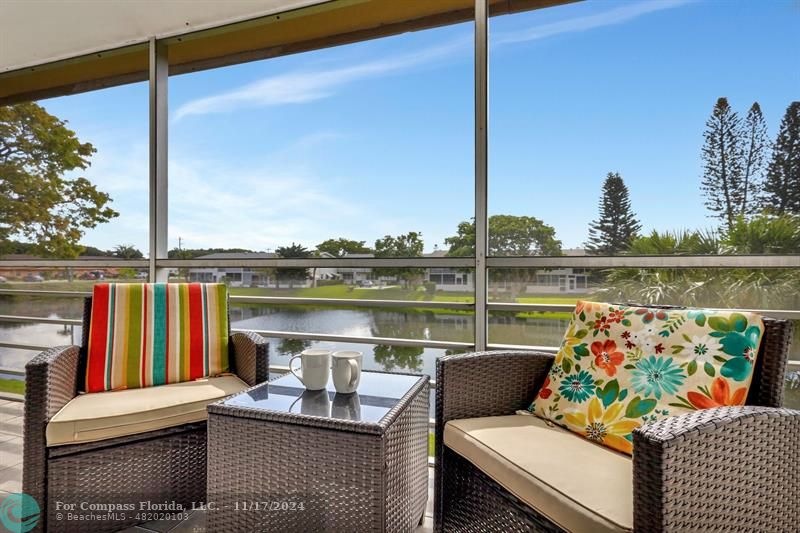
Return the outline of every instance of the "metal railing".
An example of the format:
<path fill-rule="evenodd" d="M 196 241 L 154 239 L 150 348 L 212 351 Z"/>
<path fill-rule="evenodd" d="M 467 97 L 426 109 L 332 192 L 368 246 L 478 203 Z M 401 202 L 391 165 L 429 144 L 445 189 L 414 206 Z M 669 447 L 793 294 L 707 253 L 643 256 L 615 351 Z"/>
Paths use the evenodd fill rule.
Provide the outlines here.
<path fill-rule="evenodd" d="M 131 268 L 146 269 L 154 264 L 156 269 L 196 268 L 320 268 L 327 267 L 350 268 L 445 268 L 474 269 L 475 258 L 437 257 L 433 258 L 237 259 L 218 259 L 94 260 L 48 260 L 0 261 L 0 269 L 38 268 L 43 269 L 82 268 Z M 765 255 L 703 256 L 533 257 L 487 257 L 484 269 L 501 268 L 674 268 L 750 268 L 773 269 L 800 268 L 800 255 Z M 485 305 L 476 306 L 475 302 L 444 301 L 289 297 L 233 295 L 229 297 L 232 304 L 276 306 L 299 306 L 401 309 L 444 309 L 475 314 L 476 324 L 493 312 L 530 313 L 570 313 L 575 306 L 568 304 L 552 304 L 485 301 Z M 307 332 L 233 328 L 233 331 L 251 331 L 270 338 L 341 342 L 371 345 L 406 346 L 436 349 L 469 351 L 476 348 L 476 342 L 447 341 L 424 339 L 355 336 Z M 36 297 L 80 298 L 91 296 L 90 292 L 37 289 L 3 289 L 0 295 Z M 81 325 L 81 321 L 74 319 L 11 315 L 0 315 L 0 322 L 54 324 L 74 327 Z M 777 318 L 800 320 L 800 310 L 740 309 L 764 314 Z M 487 349 L 532 349 L 549 352 L 558 351 L 556 346 L 516 345 L 486 342 Z M 0 341 L 0 348 L 40 351 L 51 347 L 34 344 Z M 22 376 L 24 371 L 0 367 L 0 375 Z M 270 370 L 274 372 L 287 372 L 288 367 L 273 365 Z M 789 366 L 800 366 L 800 360 L 791 360 Z M 476 340 L 480 328 L 476 327 Z"/>
<path fill-rule="evenodd" d="M 651 255 L 587 256 L 490 256 L 485 259 L 487 268 L 575 268 L 598 269 L 623 268 L 661 269 L 692 269 L 703 268 L 726 269 L 783 269 L 800 268 L 800 254 L 786 255 Z M 178 268 L 206 268 L 221 267 L 244 268 L 413 268 L 475 268 L 475 257 L 418 257 L 396 258 L 344 258 L 273 258 L 175 259 L 157 258 L 153 260 L 159 269 Z M 123 268 L 148 269 L 150 260 L 111 260 L 103 259 L 81 260 L 36 260 L 22 259 L 18 260 L 0 260 L 0 269 L 34 268 L 45 269 L 78 268 Z"/>
<path fill-rule="evenodd" d="M 463 311 L 474 311 L 476 304 L 468 302 L 448 302 L 417 300 L 340 299 L 258 296 L 241 296 L 231 295 L 230 299 L 231 303 L 266 305 L 293 305 L 300 306 L 384 308 L 449 309 Z M 307 332 L 233 328 L 233 331 L 249 331 L 271 338 L 343 342 L 375 345 L 408 346 L 437 349 L 469 350 L 474 348 L 476 344 L 469 342 L 363 336 L 354 336 Z M 574 305 L 565 304 L 514 303 L 490 302 L 486 306 L 489 311 L 524 313 L 535 313 L 572 312 Z M 0 295 L 16 296 L 63 297 L 83 298 L 92 294 L 84 291 L 58 291 L 15 289 L 0 289 Z M 0 322 L 53 324 L 58 325 L 81 326 L 81 320 L 73 319 L 8 315 L 0 315 Z M 740 309 L 760 313 L 779 318 L 800 320 L 800 310 Z M 488 347 L 492 349 L 532 349 L 550 352 L 558 351 L 556 346 L 515 345 L 489 342 Z M 46 349 L 48 346 L 0 341 L 0 347 L 34 350 Z M 800 361 L 790 361 L 791 365 L 800 365 Z"/>

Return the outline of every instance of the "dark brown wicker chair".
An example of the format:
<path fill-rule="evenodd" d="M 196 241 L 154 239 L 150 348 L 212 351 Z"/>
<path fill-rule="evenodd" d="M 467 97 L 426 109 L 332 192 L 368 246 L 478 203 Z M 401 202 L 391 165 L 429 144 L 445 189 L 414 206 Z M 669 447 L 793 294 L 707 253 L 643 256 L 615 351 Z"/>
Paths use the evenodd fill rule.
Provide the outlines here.
<path fill-rule="evenodd" d="M 39 354 L 26 365 L 26 382 L 24 422 L 23 490 L 41 504 L 42 514 L 35 531 L 82 532 L 115 531 L 154 518 L 128 511 L 106 520 L 97 518 L 103 510 L 78 509 L 73 512 L 87 515 L 92 511 L 96 516 L 82 520 L 65 520 L 66 513 L 58 520 L 57 502 L 122 503 L 149 501 L 157 503 L 174 502 L 187 506 L 206 499 L 206 422 L 186 424 L 139 434 L 86 443 L 46 447 L 46 427 L 51 418 L 83 389 L 88 339 L 91 299 L 87 297 L 84 310 L 82 345 L 54 347 Z M 230 336 L 230 359 L 233 372 L 250 386 L 267 380 L 269 376 L 268 344 L 261 336 L 238 332 Z"/>
<path fill-rule="evenodd" d="M 664 419 L 635 430 L 633 462 L 633 527 L 636 532 L 733 531 L 796 531 L 800 522 L 800 411 L 782 408 L 785 369 L 792 332 L 792 322 L 765 318 L 766 329 L 746 406 L 708 409 Z M 526 409 L 548 374 L 554 355 L 536 352 L 485 352 L 441 357 L 437 362 L 436 386 L 435 497 L 435 531 L 468 532 L 563 531 L 443 443 L 444 426 L 450 420 L 515 414 L 515 410 Z"/>

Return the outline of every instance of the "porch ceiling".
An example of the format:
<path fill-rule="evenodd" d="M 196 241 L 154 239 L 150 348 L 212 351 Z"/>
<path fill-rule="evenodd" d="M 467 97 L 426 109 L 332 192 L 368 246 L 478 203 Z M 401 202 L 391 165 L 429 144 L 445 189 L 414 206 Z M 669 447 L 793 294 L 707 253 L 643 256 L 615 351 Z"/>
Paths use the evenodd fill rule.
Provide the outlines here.
<path fill-rule="evenodd" d="M 148 42 L 150 38 L 164 39 L 169 45 L 170 74 L 177 74 L 258 59 L 278 56 L 469 20 L 473 17 L 474 0 L 237 0 L 222 2 L 188 2 L 181 0 L 163 0 L 159 3 L 125 0 L 71 0 L 67 2 L 56 0 L 6 0 L 0 3 L 0 104 L 64 95 L 148 79 Z M 490 0 L 492 15 L 540 8 L 561 3 L 566 0 Z"/>

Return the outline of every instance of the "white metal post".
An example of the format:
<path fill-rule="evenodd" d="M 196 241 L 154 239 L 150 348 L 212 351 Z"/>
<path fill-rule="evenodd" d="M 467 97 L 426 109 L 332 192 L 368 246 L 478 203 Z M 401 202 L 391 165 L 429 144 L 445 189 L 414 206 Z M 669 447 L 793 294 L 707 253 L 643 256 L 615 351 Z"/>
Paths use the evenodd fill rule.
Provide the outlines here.
<path fill-rule="evenodd" d="M 475 351 L 485 351 L 488 341 L 488 312 L 487 308 L 488 276 L 486 260 L 488 253 L 487 175 L 488 145 L 488 0 L 475 0 L 475 7 L 475 128 L 475 230 L 476 240 L 475 249 Z"/>
<path fill-rule="evenodd" d="M 149 145 L 150 166 L 149 171 L 149 281 L 167 281 L 168 269 L 157 268 L 157 259 L 167 259 L 167 223 L 168 219 L 167 186 L 167 140 L 168 108 L 167 104 L 168 66 L 167 45 L 151 37 L 149 45 L 149 76 L 150 98 L 149 121 L 150 128 Z"/>

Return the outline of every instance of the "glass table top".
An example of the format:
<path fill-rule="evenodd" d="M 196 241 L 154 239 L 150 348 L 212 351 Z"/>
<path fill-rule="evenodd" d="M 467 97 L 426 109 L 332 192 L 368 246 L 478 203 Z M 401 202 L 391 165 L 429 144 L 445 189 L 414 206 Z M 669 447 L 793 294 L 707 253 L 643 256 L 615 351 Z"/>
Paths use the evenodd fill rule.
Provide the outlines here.
<path fill-rule="evenodd" d="M 301 382 L 291 373 L 264 384 L 250 391 L 232 396 L 222 403 L 226 406 L 267 410 L 282 413 L 302 414 L 319 417 L 358 422 L 369 422 L 378 423 L 422 377 L 363 371 L 361 377 L 357 392 L 350 394 L 337 394 L 330 378 L 325 390 L 315 391 L 307 391 Z"/>

